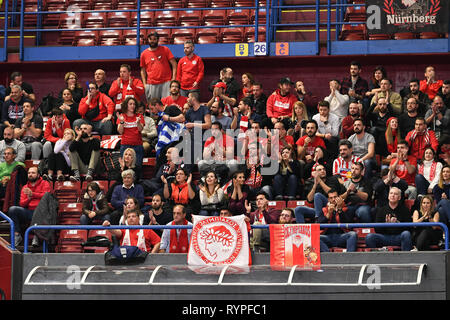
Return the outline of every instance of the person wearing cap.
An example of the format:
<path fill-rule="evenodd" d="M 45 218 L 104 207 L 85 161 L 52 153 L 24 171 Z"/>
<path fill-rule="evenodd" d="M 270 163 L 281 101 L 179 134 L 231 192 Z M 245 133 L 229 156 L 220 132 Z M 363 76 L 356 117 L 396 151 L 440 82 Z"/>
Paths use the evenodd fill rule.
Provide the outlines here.
<path fill-rule="evenodd" d="M 176 79 L 177 73 L 177 63 L 171 51 L 165 46 L 161 46 L 158 44 L 159 40 L 159 35 L 155 32 L 150 32 L 147 37 L 149 45 L 149 48 L 143 51 L 140 57 L 141 76 L 142 81 L 145 85 L 145 93 L 148 102 L 152 98 L 162 99 L 170 94 L 170 81 Z"/>
<path fill-rule="evenodd" d="M 282 78 L 279 83 L 279 88 L 274 92 L 269 97 L 267 101 L 267 117 L 271 118 L 272 124 L 274 124 L 279 121 L 292 117 L 293 108 L 296 101 L 298 101 L 297 97 L 291 93 L 291 87 L 294 83 L 288 78 Z"/>

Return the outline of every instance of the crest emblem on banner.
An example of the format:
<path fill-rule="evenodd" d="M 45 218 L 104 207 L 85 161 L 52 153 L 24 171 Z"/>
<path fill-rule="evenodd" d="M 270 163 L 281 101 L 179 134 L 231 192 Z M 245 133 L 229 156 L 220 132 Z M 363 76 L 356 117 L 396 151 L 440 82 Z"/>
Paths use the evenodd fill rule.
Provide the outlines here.
<path fill-rule="evenodd" d="M 246 226 L 244 216 L 240 216 L 228 218 L 222 217 L 206 217 L 193 215 L 193 227 L 191 239 L 191 243 L 188 256 L 188 265 L 249 265 L 249 255 L 248 234 L 246 230 Z"/>

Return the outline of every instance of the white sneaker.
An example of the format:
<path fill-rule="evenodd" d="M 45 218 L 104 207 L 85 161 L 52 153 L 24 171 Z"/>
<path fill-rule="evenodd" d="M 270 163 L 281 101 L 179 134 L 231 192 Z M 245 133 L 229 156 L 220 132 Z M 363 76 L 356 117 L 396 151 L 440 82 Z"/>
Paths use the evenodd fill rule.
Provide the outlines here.
<path fill-rule="evenodd" d="M 39 240 L 37 236 L 35 235 L 33 238 L 32 242 L 32 246 L 34 247 L 38 247 L 39 245 Z"/>
<path fill-rule="evenodd" d="M 21 235 L 19 234 L 15 234 L 14 237 L 15 246 L 16 246 L 20 245 L 23 239 Z"/>

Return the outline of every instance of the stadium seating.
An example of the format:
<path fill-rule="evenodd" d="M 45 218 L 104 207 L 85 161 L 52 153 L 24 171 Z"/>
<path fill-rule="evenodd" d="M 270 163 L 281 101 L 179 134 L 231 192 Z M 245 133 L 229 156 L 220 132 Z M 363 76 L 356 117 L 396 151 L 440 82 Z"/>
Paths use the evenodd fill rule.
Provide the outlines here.
<path fill-rule="evenodd" d="M 54 185 L 54 193 L 55 195 L 58 199 L 60 203 L 71 203 L 78 202 L 80 198 L 81 188 L 81 183 L 79 180 L 78 182 L 66 181 L 60 182 L 62 181 L 56 181 Z"/>
<path fill-rule="evenodd" d="M 62 230 L 60 233 L 58 243 L 55 249 L 56 252 L 63 253 L 82 253 L 84 248 L 80 245 L 87 240 L 87 234 L 88 234 L 87 230 Z"/>

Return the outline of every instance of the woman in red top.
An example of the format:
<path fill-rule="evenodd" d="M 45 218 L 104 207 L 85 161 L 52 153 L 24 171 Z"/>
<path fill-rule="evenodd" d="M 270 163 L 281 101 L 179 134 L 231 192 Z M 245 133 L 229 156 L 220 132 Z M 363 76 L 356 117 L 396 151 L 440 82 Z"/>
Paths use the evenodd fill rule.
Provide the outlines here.
<path fill-rule="evenodd" d="M 141 115 L 136 112 L 138 101 L 132 97 L 127 97 L 123 103 L 122 101 L 121 109 L 121 113 L 118 117 L 117 124 L 118 125 L 117 129 L 118 133 L 122 135 L 121 142 L 120 152 L 122 157 L 124 152 L 128 148 L 132 148 L 136 153 L 136 166 L 141 167 L 144 155 L 143 142 L 141 133 L 143 129 L 145 124 L 145 120 Z"/>
<path fill-rule="evenodd" d="M 247 97 L 251 95 L 254 81 L 254 77 L 249 73 L 244 73 L 242 76 L 242 85 L 243 85 L 241 93 L 241 98 Z"/>
<path fill-rule="evenodd" d="M 400 139 L 401 139 L 400 134 L 398 119 L 395 117 L 391 117 L 387 120 L 386 127 L 385 137 L 386 139 L 387 147 L 389 155 L 386 158 L 386 164 L 390 163 L 391 160 L 397 156 L 397 144 Z"/>

